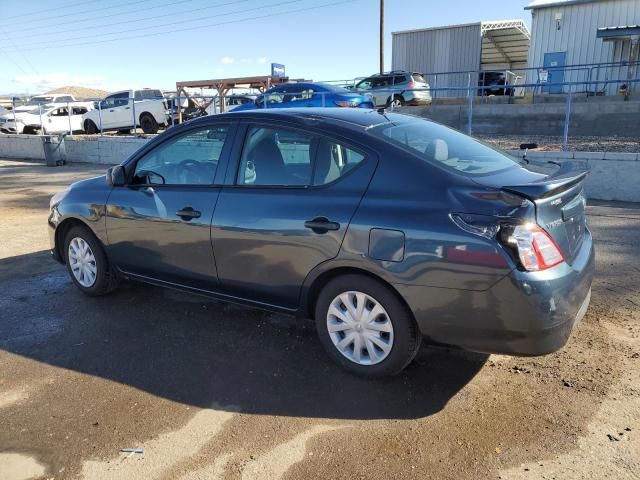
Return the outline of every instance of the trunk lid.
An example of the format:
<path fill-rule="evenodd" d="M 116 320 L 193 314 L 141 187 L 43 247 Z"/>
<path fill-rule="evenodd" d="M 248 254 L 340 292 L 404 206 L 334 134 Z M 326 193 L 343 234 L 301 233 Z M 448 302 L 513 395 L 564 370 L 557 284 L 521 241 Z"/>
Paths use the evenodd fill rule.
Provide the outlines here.
<path fill-rule="evenodd" d="M 524 169 L 521 175 L 522 182 L 512 182 L 520 175 L 512 173 L 502 181 L 509 180 L 508 184 L 499 181 L 500 175 L 494 175 L 476 182 L 497 187 L 502 191 L 522 197 L 534 203 L 536 208 L 536 222 L 549 233 L 560 249 L 567 263 L 571 264 L 579 250 L 585 235 L 586 221 L 585 209 L 586 201 L 584 190 L 584 181 L 589 172 L 585 171 L 568 170 L 562 167 L 559 171 L 551 175 L 543 176 Z"/>

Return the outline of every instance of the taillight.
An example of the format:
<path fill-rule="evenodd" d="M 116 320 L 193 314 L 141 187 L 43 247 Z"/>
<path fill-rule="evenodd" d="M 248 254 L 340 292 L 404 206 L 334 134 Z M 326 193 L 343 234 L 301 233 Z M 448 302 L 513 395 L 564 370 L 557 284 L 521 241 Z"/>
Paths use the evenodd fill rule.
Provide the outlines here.
<path fill-rule="evenodd" d="M 410 89 L 417 88 L 417 84 L 414 82 L 410 82 L 407 84 L 407 88 Z"/>
<path fill-rule="evenodd" d="M 358 103 L 354 101 L 335 101 L 335 104 L 340 107 L 357 107 L 358 105 Z"/>
<path fill-rule="evenodd" d="M 557 245 L 545 230 L 535 224 L 525 224 L 514 226 L 505 226 L 502 230 L 502 240 L 507 246 L 512 248 L 517 254 L 521 264 L 527 271 L 540 271 L 548 269 L 559 264 L 564 261 L 563 255 Z"/>

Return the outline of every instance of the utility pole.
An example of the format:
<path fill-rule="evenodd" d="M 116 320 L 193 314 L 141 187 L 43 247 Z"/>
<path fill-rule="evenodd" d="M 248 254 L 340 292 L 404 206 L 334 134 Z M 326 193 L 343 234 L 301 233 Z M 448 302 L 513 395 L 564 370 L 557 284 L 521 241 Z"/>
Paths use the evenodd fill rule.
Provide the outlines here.
<path fill-rule="evenodd" d="M 380 21 L 379 44 L 379 63 L 380 61 L 379 68 L 381 75 L 384 70 L 384 0 L 380 0 Z"/>

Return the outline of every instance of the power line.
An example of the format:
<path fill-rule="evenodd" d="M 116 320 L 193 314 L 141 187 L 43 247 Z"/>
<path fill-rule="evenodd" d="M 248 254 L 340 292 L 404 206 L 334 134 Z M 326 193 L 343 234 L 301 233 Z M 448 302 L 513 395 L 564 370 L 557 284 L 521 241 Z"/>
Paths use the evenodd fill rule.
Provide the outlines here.
<path fill-rule="evenodd" d="M 354 2 L 360 0 L 344 0 L 320 5 L 281 12 L 276 12 L 268 14 L 233 20 L 205 25 L 152 33 L 131 36 L 112 39 L 100 40 L 91 42 L 75 43 L 65 45 L 51 46 L 46 46 L 38 48 L 25 49 L 25 51 L 36 50 L 43 50 L 55 48 L 61 48 L 69 46 L 82 46 L 99 44 L 117 42 L 117 41 L 151 37 L 156 36 L 165 36 L 172 33 L 179 33 L 218 26 L 239 23 L 254 20 L 275 17 L 281 15 L 285 15 L 345 4 Z"/>
<path fill-rule="evenodd" d="M 0 31 L 3 35 L 9 42 L 12 46 L 15 51 L 19 53 L 32 70 L 38 75 L 40 75 L 39 71 L 38 71 L 23 52 L 18 48 L 10 37 L 6 33 L 2 27 L 0 27 Z"/>
<path fill-rule="evenodd" d="M 251 0 L 235 0 L 225 3 L 176 12 L 172 12 L 160 15 L 127 20 L 105 24 L 101 24 L 96 26 L 92 25 L 77 28 L 72 28 L 65 30 L 60 30 L 54 31 L 56 35 L 70 32 L 74 32 L 99 28 L 103 28 L 125 24 L 151 20 L 172 16 L 176 16 L 178 14 L 188 14 L 235 4 L 249 1 Z M 39 33 L 30 35 L 30 37 L 39 37 L 52 35 L 49 33 Z M 165 6 L 183 3 L 190 0 L 182 0 L 165 5 Z M 36 42 L 31 44 L 24 44 L 24 46 L 37 44 L 42 42 Z M 138 11 L 147 11 L 150 9 L 146 8 Z M 73 21 L 69 23 L 77 23 L 77 21 Z M 136 12 L 127 12 L 131 14 Z M 106 19 L 107 16 L 101 17 Z M 121 16 L 120 12 L 117 16 Z"/>
<path fill-rule="evenodd" d="M 8 52 L 1 47 L 0 48 L 0 52 L 5 54 L 4 55 L 24 74 L 26 75 L 30 75 L 10 56 Z"/>
<path fill-rule="evenodd" d="M 56 22 L 55 25 L 38 27 L 28 27 L 31 28 L 35 28 L 47 30 L 58 27 L 62 25 L 75 24 L 97 19 L 103 20 L 102 19 L 131 14 L 141 12 L 145 12 L 151 9 L 158 8 L 190 2 L 193 0 L 178 0 L 162 4 L 157 4 L 151 7 L 140 8 L 136 10 L 134 10 L 105 15 L 101 15 L 99 18 L 94 16 L 61 22 Z M 7 33 L 24 33 L 24 28 L 17 30 L 11 30 Z M 135 2 L 132 4 L 139 3 L 141 2 Z"/>
<path fill-rule="evenodd" d="M 84 2 L 80 2 L 73 4 L 66 5 L 48 9 L 43 9 L 28 13 L 24 14 L 10 16 L 8 17 L 4 17 L 3 20 L 8 20 L 10 19 L 23 17 L 26 15 L 30 15 L 33 13 L 41 13 L 51 11 L 59 10 L 76 6 L 86 4 L 92 3 L 94 2 L 82 1 Z"/>
<path fill-rule="evenodd" d="M 154 25 L 146 27 L 142 27 L 98 34 L 86 35 L 66 38 L 62 40 L 52 41 L 40 41 L 22 44 L 27 47 L 42 45 L 48 45 L 55 43 L 89 39 L 100 37 L 137 32 L 144 30 L 156 30 L 163 27 L 170 27 L 179 24 L 191 23 L 199 21 L 203 21 L 226 16 L 251 12 L 257 10 L 288 5 L 301 2 L 306 0 L 287 0 L 287 1 L 258 6 L 248 9 L 237 10 L 220 14 L 206 16 L 195 19 L 178 20 L 167 23 Z M 61 48 L 69 44 L 60 45 Z M 70 45 L 76 45 L 74 43 Z"/>
<path fill-rule="evenodd" d="M 72 13 L 69 13 L 58 15 L 41 17 L 33 19 L 30 19 L 24 22 L 20 22 L 21 26 L 24 25 L 28 26 L 33 23 L 38 23 L 38 22 L 51 20 L 53 19 L 66 17 L 79 15 L 85 13 L 93 13 L 120 7 L 123 6 L 129 6 L 137 4 L 150 2 L 154 0 L 137 0 L 135 1 L 130 1 L 104 7 L 100 8 L 93 8 L 89 10 L 85 10 Z M 95 2 L 84 2 L 82 3 L 91 4 Z"/>

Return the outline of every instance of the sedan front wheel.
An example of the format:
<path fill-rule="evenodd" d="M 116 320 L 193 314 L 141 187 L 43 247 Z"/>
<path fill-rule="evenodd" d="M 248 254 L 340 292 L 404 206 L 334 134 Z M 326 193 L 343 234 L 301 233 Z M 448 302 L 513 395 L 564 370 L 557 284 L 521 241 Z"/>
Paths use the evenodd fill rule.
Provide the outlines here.
<path fill-rule="evenodd" d="M 116 275 L 110 266 L 105 253 L 100 243 L 87 227 L 75 226 L 70 229 L 65 238 L 65 259 L 68 272 L 75 285 L 84 293 L 94 296 L 103 295 L 113 290 L 117 285 Z"/>

